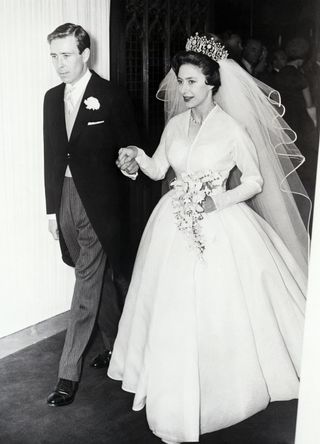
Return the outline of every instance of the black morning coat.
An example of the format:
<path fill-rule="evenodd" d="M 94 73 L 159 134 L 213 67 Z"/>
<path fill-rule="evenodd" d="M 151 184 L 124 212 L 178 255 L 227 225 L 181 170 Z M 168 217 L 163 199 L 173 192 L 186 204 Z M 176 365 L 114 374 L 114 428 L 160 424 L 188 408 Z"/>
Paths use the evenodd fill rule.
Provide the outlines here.
<path fill-rule="evenodd" d="M 92 71 L 92 75 L 85 90 L 69 141 L 67 137 L 64 109 L 64 92 L 65 84 L 63 83 L 47 91 L 44 100 L 44 161 L 46 206 L 47 214 L 55 213 L 58 217 L 66 167 L 69 165 L 74 182 L 89 219 L 103 247 L 114 270 L 125 275 L 132 266 L 128 257 L 130 228 L 129 205 L 129 183 L 130 179 L 122 174 L 115 164 L 119 148 L 129 145 L 139 145 L 140 142 L 131 105 L 125 92 L 110 82 L 102 78 Z M 74 266 L 61 232 L 59 237 L 63 260 L 69 265 Z M 84 101 L 91 97 L 98 99 L 100 106 L 98 110 L 87 109 Z M 95 125 L 88 125 L 88 122 L 103 122 Z"/>

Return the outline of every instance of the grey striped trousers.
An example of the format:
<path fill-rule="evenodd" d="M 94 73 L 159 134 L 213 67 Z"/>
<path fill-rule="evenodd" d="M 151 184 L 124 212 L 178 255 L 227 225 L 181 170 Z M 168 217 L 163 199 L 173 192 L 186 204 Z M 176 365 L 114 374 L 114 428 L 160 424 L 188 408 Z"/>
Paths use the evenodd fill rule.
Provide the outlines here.
<path fill-rule="evenodd" d="M 90 338 L 96 318 L 99 305 L 102 285 L 106 262 L 106 255 L 90 223 L 75 186 L 72 178 L 65 177 L 62 194 L 60 210 L 60 226 L 65 241 L 71 256 L 75 264 L 75 274 L 76 278 L 67 331 L 59 367 L 59 377 L 79 382 L 82 363 L 82 356 Z"/>

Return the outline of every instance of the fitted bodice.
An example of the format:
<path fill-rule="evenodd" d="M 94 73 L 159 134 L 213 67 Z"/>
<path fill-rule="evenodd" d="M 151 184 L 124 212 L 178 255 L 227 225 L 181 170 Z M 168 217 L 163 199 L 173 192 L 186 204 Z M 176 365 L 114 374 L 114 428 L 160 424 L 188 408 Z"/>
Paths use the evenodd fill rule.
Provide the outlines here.
<path fill-rule="evenodd" d="M 216 208 L 221 208 L 250 198 L 261 191 L 263 182 L 260 172 L 258 158 L 254 145 L 245 130 L 231 117 L 224 112 L 217 104 L 207 116 L 193 141 L 188 137 L 190 110 L 176 116 L 169 121 L 162 135 L 160 143 L 152 158 L 148 157 L 141 149 L 136 159 L 142 171 L 154 180 L 163 179 L 170 166 L 174 169 L 177 179 L 181 179 L 183 174 L 198 174 L 210 171 L 217 172 L 227 179 L 231 170 L 237 166 L 241 173 L 240 184 L 234 189 L 225 191 L 225 183 L 221 187 L 219 196 L 215 197 Z"/>
<path fill-rule="evenodd" d="M 168 133 L 168 138 L 166 151 L 168 160 L 170 165 L 174 170 L 177 178 L 181 178 L 181 173 L 204 172 L 209 170 L 213 171 L 217 171 L 228 177 L 230 171 L 235 165 L 235 161 L 233 157 L 233 144 L 232 135 L 226 126 L 226 123 L 220 113 L 221 110 L 217 105 L 210 113 L 204 121 L 193 141 L 191 141 L 188 135 L 188 131 L 190 118 L 190 110 L 179 117 L 180 122 L 176 127 L 172 138 Z"/>

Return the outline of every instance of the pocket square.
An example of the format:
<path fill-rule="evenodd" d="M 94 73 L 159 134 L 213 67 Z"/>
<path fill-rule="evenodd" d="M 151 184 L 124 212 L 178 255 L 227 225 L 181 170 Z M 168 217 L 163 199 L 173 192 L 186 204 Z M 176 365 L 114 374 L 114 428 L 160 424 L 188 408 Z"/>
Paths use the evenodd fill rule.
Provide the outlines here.
<path fill-rule="evenodd" d="M 104 120 L 100 121 L 91 121 L 86 124 L 88 125 L 96 125 L 104 123 Z"/>

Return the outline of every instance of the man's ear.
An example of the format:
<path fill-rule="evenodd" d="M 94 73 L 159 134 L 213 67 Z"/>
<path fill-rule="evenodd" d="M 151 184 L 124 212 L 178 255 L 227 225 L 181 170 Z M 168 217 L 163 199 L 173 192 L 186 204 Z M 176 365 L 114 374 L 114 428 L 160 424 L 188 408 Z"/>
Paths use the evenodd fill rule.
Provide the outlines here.
<path fill-rule="evenodd" d="M 89 48 L 85 48 L 83 52 L 82 51 L 81 55 L 83 59 L 84 63 L 87 63 L 89 59 L 90 55 L 90 50 Z"/>

